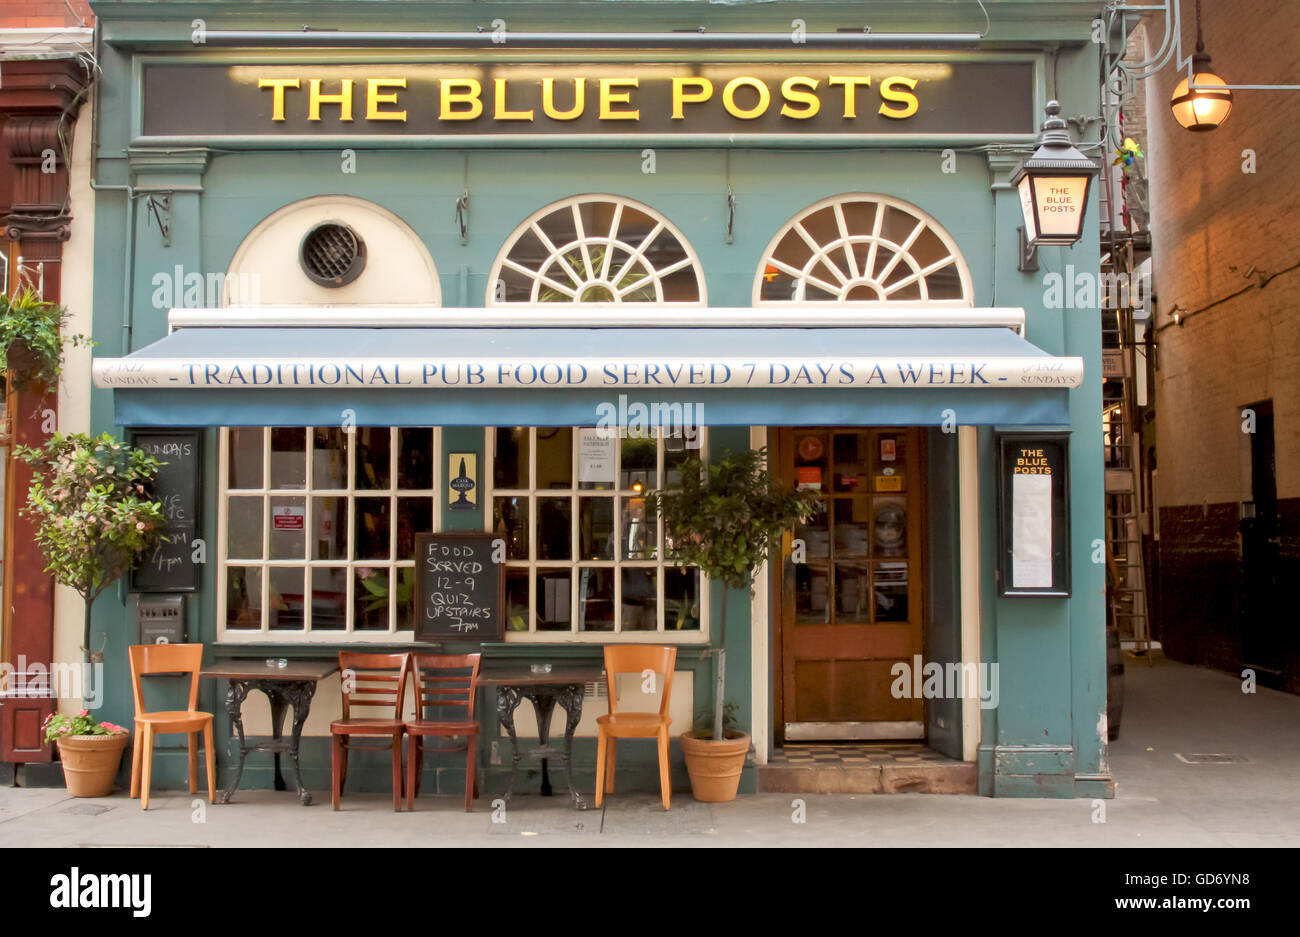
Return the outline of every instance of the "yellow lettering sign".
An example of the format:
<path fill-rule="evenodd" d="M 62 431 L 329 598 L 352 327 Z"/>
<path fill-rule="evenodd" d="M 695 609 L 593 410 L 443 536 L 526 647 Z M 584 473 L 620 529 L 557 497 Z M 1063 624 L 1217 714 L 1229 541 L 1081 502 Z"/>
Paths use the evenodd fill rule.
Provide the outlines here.
<path fill-rule="evenodd" d="M 300 88 L 300 80 L 296 78 L 258 78 L 258 89 L 273 88 L 273 96 L 272 121 L 285 121 L 284 109 L 285 89 L 290 88 L 296 89 Z"/>
<path fill-rule="evenodd" d="M 856 87 L 861 86 L 870 86 L 871 82 L 870 76 L 832 76 L 828 78 L 828 85 L 840 85 L 844 87 L 844 103 L 843 118 L 856 118 Z"/>
<path fill-rule="evenodd" d="M 684 103 L 701 103 L 708 100 L 713 95 L 713 84 L 710 79 L 699 77 L 672 77 L 672 119 L 677 120 L 684 119 Z M 697 90 L 690 92 L 685 91 L 688 85 L 694 86 Z"/>
<path fill-rule="evenodd" d="M 405 89 L 407 85 L 407 78 L 367 78 L 367 105 L 366 120 L 406 121 L 408 112 L 404 109 L 397 111 L 380 111 L 380 104 L 397 104 L 397 92 L 385 93 L 387 88 Z"/>
<path fill-rule="evenodd" d="M 639 120 L 641 110 L 617 111 L 613 110 L 613 104 L 630 104 L 630 89 L 638 88 L 639 78 L 599 78 L 599 120 Z M 621 88 L 627 88 L 627 91 L 615 91 Z"/>
<path fill-rule="evenodd" d="M 819 83 L 816 79 L 805 76 L 792 76 L 784 80 L 781 87 L 782 97 L 787 103 L 783 104 L 780 112 L 782 116 L 798 119 L 806 119 L 814 117 L 821 110 L 821 103 L 815 91 Z M 791 106 L 792 103 L 805 105 L 801 110 Z M 797 90 L 802 87 L 808 90 Z"/>
<path fill-rule="evenodd" d="M 322 78 L 311 78 L 309 82 L 308 117 L 310 121 L 321 121 L 320 110 L 322 104 L 338 104 L 340 109 L 340 121 L 352 122 L 353 79 L 340 79 L 340 91 L 336 94 L 327 94 L 322 92 Z"/>
<path fill-rule="evenodd" d="M 724 87 L 722 98 L 724 107 L 729 114 L 740 119 L 756 119 L 766 112 L 770 103 L 770 91 L 765 83 L 756 78 L 750 77 L 737 77 L 728 82 Z M 755 89 L 758 95 L 757 100 L 753 107 L 747 109 L 739 107 L 735 100 L 735 91 L 741 87 L 749 87 Z"/>
<path fill-rule="evenodd" d="M 554 78 L 543 78 L 542 83 L 542 98 L 543 110 L 546 116 L 555 120 L 572 120 L 581 116 L 583 112 L 585 103 L 585 78 L 579 77 L 574 79 L 574 105 L 569 111 L 561 111 L 556 108 L 554 102 Z"/>
<path fill-rule="evenodd" d="M 897 119 L 907 118 L 915 114 L 920 106 L 917 98 L 910 90 L 904 91 L 897 90 L 895 86 L 902 85 L 909 89 L 915 89 L 918 80 L 900 76 L 891 76 L 882 80 L 880 86 L 880 94 L 884 101 L 902 104 L 903 108 L 892 108 L 883 103 L 879 107 L 878 113 L 886 117 Z"/>
<path fill-rule="evenodd" d="M 483 108 L 481 83 L 477 79 L 469 78 L 460 79 L 452 78 L 440 79 L 440 99 L 441 103 L 439 120 L 472 120 L 482 115 Z M 453 105 L 467 104 L 469 109 L 453 110 Z"/>

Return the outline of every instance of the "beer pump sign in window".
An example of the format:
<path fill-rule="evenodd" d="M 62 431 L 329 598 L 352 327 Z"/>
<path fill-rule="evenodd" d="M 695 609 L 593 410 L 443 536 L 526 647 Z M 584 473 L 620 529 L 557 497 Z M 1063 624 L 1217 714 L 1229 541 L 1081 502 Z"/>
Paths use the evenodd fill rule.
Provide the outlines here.
<path fill-rule="evenodd" d="M 1004 596 L 1070 596 L 1068 482 L 1068 433 L 1000 434 L 998 472 L 1000 517 L 999 532 L 999 593 Z"/>

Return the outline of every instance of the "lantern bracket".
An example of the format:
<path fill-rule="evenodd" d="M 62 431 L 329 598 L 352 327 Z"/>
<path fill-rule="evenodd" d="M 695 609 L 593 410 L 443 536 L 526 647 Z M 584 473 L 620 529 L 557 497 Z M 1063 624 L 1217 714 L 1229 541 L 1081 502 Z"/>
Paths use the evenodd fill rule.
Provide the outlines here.
<path fill-rule="evenodd" d="M 1023 225 L 1017 227 L 1019 245 L 1018 268 L 1019 272 L 1035 272 L 1039 271 L 1038 258 L 1038 248 L 1036 244 L 1030 244 L 1027 239 Z"/>

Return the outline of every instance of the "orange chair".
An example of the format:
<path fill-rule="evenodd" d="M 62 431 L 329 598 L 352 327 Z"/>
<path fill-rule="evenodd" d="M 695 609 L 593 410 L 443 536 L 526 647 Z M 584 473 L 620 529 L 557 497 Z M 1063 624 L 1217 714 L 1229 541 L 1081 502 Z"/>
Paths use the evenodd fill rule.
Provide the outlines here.
<path fill-rule="evenodd" d="M 470 813 L 473 799 L 477 794 L 476 761 L 477 740 L 480 726 L 473 718 L 481 653 L 461 655 L 414 654 L 412 658 L 412 669 L 415 684 L 417 719 L 405 723 L 405 730 L 409 743 L 405 792 L 407 810 L 414 810 L 414 798 L 418 796 L 422 773 L 424 752 L 466 752 L 465 810 Z M 464 710 L 464 718 L 455 720 L 424 719 L 427 709 L 436 711 L 446 707 Z M 426 738 L 465 738 L 465 744 L 444 748 L 426 747 Z"/>
<path fill-rule="evenodd" d="M 339 652 L 339 663 L 342 674 L 342 719 L 331 722 L 332 750 L 332 808 L 337 810 L 345 781 L 350 750 L 383 750 L 392 748 L 393 811 L 400 811 L 402 788 L 402 739 L 405 729 L 403 717 L 407 677 L 410 666 L 410 653 L 369 653 Z M 353 718 L 351 710 L 353 706 L 376 707 L 391 711 L 391 715 Z M 351 742 L 352 737 L 384 739 L 382 744 L 356 745 Z"/>
<path fill-rule="evenodd" d="M 617 740 L 621 738 L 657 738 L 662 803 L 665 810 L 670 808 L 669 750 L 668 730 L 671 720 L 668 716 L 676 654 L 676 647 L 651 645 L 614 645 L 604 647 L 606 677 L 608 685 L 609 714 L 598 717 L 598 746 L 595 803 L 600 808 L 605 793 L 613 793 Z M 663 689 L 658 712 L 618 712 L 615 677 L 620 673 L 642 673 L 647 670 L 663 675 Z"/>
<path fill-rule="evenodd" d="M 140 797 L 142 809 L 148 809 L 154 735 L 186 733 L 188 737 L 189 793 L 197 793 L 197 733 L 203 733 L 209 800 L 215 803 L 215 776 L 212 726 L 213 714 L 196 711 L 197 696 L 203 649 L 203 644 L 155 644 L 130 646 L 128 652 L 135 712 L 130 797 Z M 191 682 L 187 710 L 146 712 L 144 708 L 141 675 L 156 673 L 189 673 Z"/>

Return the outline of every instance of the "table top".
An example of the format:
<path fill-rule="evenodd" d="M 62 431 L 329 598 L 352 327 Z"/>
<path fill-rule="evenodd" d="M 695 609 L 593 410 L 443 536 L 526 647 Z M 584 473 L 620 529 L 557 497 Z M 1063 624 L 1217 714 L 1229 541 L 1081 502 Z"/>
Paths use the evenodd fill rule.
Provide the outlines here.
<path fill-rule="evenodd" d="M 260 659 L 219 661 L 203 669 L 199 676 L 207 678 L 222 678 L 236 680 L 318 681 L 338 671 L 338 660 L 289 660 L 285 668 L 267 667 L 264 657 Z"/>
<path fill-rule="evenodd" d="M 488 664 L 481 669 L 478 681 L 482 686 L 500 686 L 505 685 L 518 686 L 567 685 L 601 681 L 606 672 L 600 663 L 555 663 L 550 673 L 532 673 L 529 662 Z"/>

